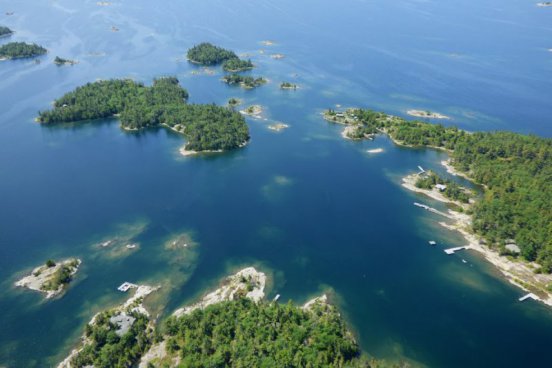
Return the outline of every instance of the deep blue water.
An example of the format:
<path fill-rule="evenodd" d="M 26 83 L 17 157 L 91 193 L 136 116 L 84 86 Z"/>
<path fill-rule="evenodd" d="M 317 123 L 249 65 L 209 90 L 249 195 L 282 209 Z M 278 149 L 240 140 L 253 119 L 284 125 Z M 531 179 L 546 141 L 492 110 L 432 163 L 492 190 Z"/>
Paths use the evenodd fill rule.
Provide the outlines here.
<path fill-rule="evenodd" d="M 271 295 L 301 302 L 323 291 L 331 291 L 333 301 L 339 305 L 365 351 L 376 357 L 434 367 L 490 367 L 547 366 L 552 334 L 552 312 L 540 304 L 516 302 L 522 292 L 506 283 L 493 268 L 472 253 L 450 256 L 426 244 L 430 238 L 444 245 L 463 244 L 460 235 L 440 229 L 436 217 L 411 206 L 414 200 L 440 205 L 401 189 L 400 178 L 420 165 L 439 170 L 444 153 L 397 148 L 383 136 L 372 142 L 343 141 L 339 128 L 322 121 L 320 111 L 336 105 L 367 107 L 403 116 L 409 108 L 437 110 L 454 118 L 446 122 L 470 130 L 504 129 L 550 137 L 552 133 L 550 94 L 552 90 L 552 9 L 539 8 L 531 1 L 506 2 L 497 0 L 441 1 L 231 1 L 118 1 L 104 8 L 92 1 L 1 1 L 0 23 L 17 31 L 9 40 L 36 42 L 50 49 L 39 65 L 31 61 L 0 61 L 0 278 L 4 290 L 0 294 L 0 367 L 45 367 L 57 363 L 76 343 L 84 325 L 94 313 L 125 299 L 115 288 L 124 281 L 163 283 L 164 291 L 157 306 L 166 314 L 201 294 L 239 266 L 253 264 L 271 275 Z M 120 130 L 115 119 L 72 127 L 42 127 L 32 121 L 39 110 L 48 109 L 52 100 L 79 85 L 102 78 L 129 77 L 148 83 L 159 75 L 176 75 L 191 94 L 191 102 L 224 104 L 231 96 L 266 106 L 265 120 L 248 119 L 252 138 L 248 147 L 221 155 L 184 158 L 177 152 L 184 142 L 180 136 L 159 129 L 131 135 Z M 188 48 L 205 40 L 245 53 L 258 65 L 252 74 L 265 76 L 272 82 L 252 92 L 226 86 L 215 76 L 191 74 L 199 69 L 181 60 Z M 46 259 L 79 256 L 85 264 L 66 296 L 44 303 L 40 295 L 12 288 L 14 280 Z M 163 246 L 169 237 L 188 231 L 198 243 L 198 260 L 171 260 Z M 127 235 L 140 243 L 140 249 L 123 257 L 110 257 L 93 246 L 102 239 Z M 57 67 L 51 62 L 56 55 L 81 61 L 74 67 Z M 266 129 L 274 121 L 285 121 L 291 128 L 277 134 Z M 277 85 L 286 79 L 302 86 L 298 91 L 280 91 Z M 385 152 L 370 156 L 365 150 L 382 147 Z M 268 55 L 281 52 L 287 57 L 276 61 Z M 261 40 L 275 40 L 276 46 L 264 47 Z"/>

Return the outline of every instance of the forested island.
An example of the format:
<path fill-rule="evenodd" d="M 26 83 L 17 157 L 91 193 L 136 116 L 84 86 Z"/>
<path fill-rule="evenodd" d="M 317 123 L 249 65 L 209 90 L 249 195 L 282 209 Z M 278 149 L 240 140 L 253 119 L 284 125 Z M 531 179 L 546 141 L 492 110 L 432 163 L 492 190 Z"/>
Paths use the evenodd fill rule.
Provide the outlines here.
<path fill-rule="evenodd" d="M 238 72 L 252 69 L 254 66 L 250 60 L 242 60 L 232 51 L 207 43 L 201 43 L 188 50 L 187 57 L 190 62 L 206 66 L 222 64 L 225 71 L 232 72 Z"/>
<path fill-rule="evenodd" d="M 483 238 L 490 247 L 499 251 L 504 248 L 507 239 L 513 239 L 521 250 L 521 257 L 528 262 L 536 261 L 540 266 L 535 272 L 552 273 L 552 212 L 549 207 L 552 202 L 552 186 L 549 181 L 552 176 L 552 139 L 543 138 L 507 132 L 481 132 L 469 133 L 457 128 L 417 121 L 410 121 L 378 112 L 362 109 L 351 109 L 344 112 L 326 111 L 324 116 L 328 121 L 345 124 L 376 133 L 386 133 L 399 144 L 417 147 L 430 147 L 448 150 L 454 168 L 484 188 L 484 196 L 472 206 L 472 231 Z"/>
<path fill-rule="evenodd" d="M 3 37 L 8 36 L 13 34 L 13 31 L 9 28 L 4 26 L 0 26 L 0 37 Z"/>
<path fill-rule="evenodd" d="M 222 81 L 229 85 L 239 85 L 244 88 L 249 89 L 253 89 L 262 85 L 268 82 L 263 77 L 259 77 L 255 78 L 250 76 L 242 76 L 238 74 L 231 74 L 222 78 Z"/>
<path fill-rule="evenodd" d="M 184 135 L 187 141 L 185 149 L 189 151 L 216 151 L 233 149 L 239 147 L 249 140 L 249 131 L 244 119 L 240 114 L 231 109 L 210 104 L 187 104 L 188 92 L 179 85 L 178 79 L 171 77 L 155 79 L 151 87 L 128 79 L 105 80 L 87 84 L 68 93 L 55 101 L 53 110 L 39 112 L 38 121 L 44 124 L 52 124 L 109 118 L 118 116 L 123 130 L 138 130 L 150 127 L 166 127 Z"/>
<path fill-rule="evenodd" d="M 283 82 L 280 84 L 280 88 L 283 89 L 291 89 L 296 90 L 298 86 L 295 84 L 288 82 Z"/>
<path fill-rule="evenodd" d="M 47 53 L 46 49 L 36 44 L 29 44 L 22 42 L 11 42 L 4 45 L 0 46 L 0 59 L 12 59 L 29 58 L 39 56 Z"/>

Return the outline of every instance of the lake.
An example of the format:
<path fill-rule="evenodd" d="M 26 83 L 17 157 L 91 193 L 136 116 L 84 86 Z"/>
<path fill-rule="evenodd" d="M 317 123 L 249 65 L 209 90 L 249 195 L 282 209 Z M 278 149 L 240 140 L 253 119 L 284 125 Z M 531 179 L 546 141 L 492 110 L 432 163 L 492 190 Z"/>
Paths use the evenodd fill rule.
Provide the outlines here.
<path fill-rule="evenodd" d="M 464 244 L 460 235 L 439 227 L 441 218 L 411 205 L 417 200 L 442 209 L 441 204 L 401 188 L 401 178 L 421 166 L 447 175 L 439 164 L 447 155 L 439 151 L 399 148 L 382 135 L 373 141 L 354 142 L 341 138 L 341 127 L 325 123 L 320 114 L 326 108 L 361 106 L 405 117 L 408 109 L 435 110 L 452 118 L 445 122 L 469 130 L 506 130 L 551 137 L 552 45 L 552 9 L 536 7 L 532 1 L 508 2 L 494 0 L 438 1 L 267 1 L 117 1 L 109 6 L 98 6 L 95 1 L 72 1 L 0 1 L 0 23 L 17 31 L 8 40 L 40 43 L 50 51 L 36 63 L 32 60 L 0 61 L 0 312 L 0 367 L 42 367 L 55 365 L 75 346 L 86 322 L 97 312 L 122 302 L 126 296 L 116 290 L 123 281 L 164 285 L 153 304 L 161 319 L 216 285 L 222 277 L 250 264 L 269 274 L 268 298 L 281 293 L 281 302 L 301 302 L 326 291 L 340 308 L 364 351 L 378 358 L 432 367 L 496 367 L 547 366 L 552 338 L 552 310 L 536 302 L 517 302 L 523 292 L 507 283 L 492 266 L 470 251 L 448 256 L 441 249 Z M 178 135 L 160 129 L 127 134 L 112 120 L 77 125 L 42 127 L 32 120 L 56 98 L 82 84 L 100 79 L 129 77 L 149 84 L 155 76 L 175 75 L 190 94 L 190 102 L 224 104 L 233 96 L 244 100 L 244 105 L 261 104 L 265 109 L 262 119 L 247 118 L 252 140 L 245 148 L 222 154 L 183 158 L 178 151 L 185 141 Z M 271 83 L 251 91 L 224 85 L 220 68 L 212 75 L 185 61 L 186 49 L 205 40 L 249 56 L 257 66 L 250 74 L 266 76 Z M 59 259 L 74 256 L 83 259 L 83 267 L 63 298 L 45 302 L 40 294 L 13 288 L 13 281 L 49 258 Z M 169 239 L 185 232 L 198 244 L 190 259 L 173 259 L 164 247 Z M 100 242 L 115 237 L 138 243 L 139 249 L 117 253 L 97 247 Z M 53 64 L 54 56 L 80 60 L 78 65 L 59 67 Z M 297 91 L 281 91 L 279 85 L 283 80 L 299 84 Z M 277 134 L 267 127 L 278 121 L 290 126 Z M 282 60 L 270 57 L 276 52 L 286 55 Z M 375 147 L 384 149 L 378 154 L 366 153 Z M 262 45 L 262 40 L 274 40 L 273 46 Z M 438 241 L 437 247 L 428 246 L 428 239 Z"/>

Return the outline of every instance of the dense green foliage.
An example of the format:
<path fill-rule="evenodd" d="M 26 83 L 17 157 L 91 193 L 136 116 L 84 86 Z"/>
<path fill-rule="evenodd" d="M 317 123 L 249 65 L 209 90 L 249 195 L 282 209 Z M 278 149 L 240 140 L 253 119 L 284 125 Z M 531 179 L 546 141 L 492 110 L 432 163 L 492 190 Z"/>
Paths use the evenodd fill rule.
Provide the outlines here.
<path fill-rule="evenodd" d="M 238 72 L 252 69 L 254 66 L 251 60 L 242 60 L 238 58 L 233 58 L 228 60 L 223 63 L 223 68 L 225 71 L 232 72 Z"/>
<path fill-rule="evenodd" d="M 490 245 L 501 245 L 508 239 L 514 239 L 522 252 L 522 256 L 527 260 L 540 262 L 544 272 L 552 273 L 552 139 L 529 136 L 507 132 L 486 132 L 468 133 L 457 128 L 415 121 L 410 121 L 367 110 L 353 110 L 340 117 L 326 113 L 331 118 L 351 123 L 357 121 L 387 133 L 394 139 L 404 144 L 414 146 L 429 146 L 451 150 L 452 163 L 459 170 L 465 173 L 476 182 L 485 186 L 485 195 L 473 208 L 473 230 L 487 239 Z"/>
<path fill-rule="evenodd" d="M 354 367 L 370 367 L 369 363 L 364 357 L 360 358 L 360 349 L 350 334 L 336 309 L 330 305 L 316 304 L 311 311 L 304 310 L 291 304 L 283 305 L 265 302 L 257 304 L 245 298 L 232 301 L 220 303 L 178 318 L 171 317 L 166 323 L 167 341 L 167 349 L 181 357 L 181 367 Z"/>
<path fill-rule="evenodd" d="M 57 271 L 55 271 L 50 280 L 42 285 L 42 290 L 48 291 L 49 290 L 58 290 L 59 287 L 69 284 L 71 281 L 73 272 L 78 265 L 78 261 L 75 260 L 67 264 L 62 265 Z M 50 268 L 55 266 L 55 262 L 48 260 L 46 266 Z"/>
<path fill-rule="evenodd" d="M 239 59 L 237 55 L 233 51 L 229 50 L 219 47 L 213 45 L 209 43 L 202 43 L 195 46 L 188 50 L 187 55 L 188 59 L 192 62 L 197 63 L 203 65 L 216 65 L 232 59 Z"/>
<path fill-rule="evenodd" d="M 0 58 L 16 59 L 21 58 L 26 58 L 33 57 L 45 54 L 47 51 L 46 49 L 36 44 L 29 44 L 22 42 L 11 42 L 4 45 L 0 46 Z"/>
<path fill-rule="evenodd" d="M 4 26 L 0 26 L 0 37 L 5 36 L 11 35 L 14 32 L 9 28 Z"/>
<path fill-rule="evenodd" d="M 93 366 L 99 368 L 126 368 L 134 366 L 138 361 L 142 355 L 150 347 L 153 336 L 152 330 L 148 328 L 148 319 L 145 315 L 135 312 L 131 312 L 128 314 L 136 319 L 128 331 L 124 335 L 120 336 L 116 333 L 117 326 L 110 322 L 110 317 L 114 314 L 111 312 L 103 312 L 96 316 L 94 324 L 87 324 L 85 334 L 90 343 L 85 345 L 83 348 L 71 361 L 72 366 L 77 367 Z"/>
<path fill-rule="evenodd" d="M 183 134 L 187 140 L 186 149 L 198 151 L 209 150 L 225 150 L 239 147 L 249 139 L 249 131 L 244 119 L 240 114 L 229 109 L 213 105 L 187 105 L 188 92 L 180 87 L 175 77 L 156 79 L 150 88 L 130 80 L 111 80 L 89 83 L 70 92 L 54 102 L 54 110 L 39 112 L 39 120 L 46 124 L 106 118 L 119 114 L 122 127 L 131 131 L 150 127 L 165 126 Z"/>
<path fill-rule="evenodd" d="M 455 182 L 451 180 L 442 178 L 433 172 L 429 172 L 425 175 L 421 175 L 418 179 L 415 184 L 416 187 L 430 190 L 434 188 L 436 184 L 446 185 L 446 189 L 442 191 L 443 195 L 453 200 L 459 201 L 465 203 L 469 203 L 470 196 L 468 192 Z"/>
<path fill-rule="evenodd" d="M 256 78 L 249 76 L 242 76 L 238 74 L 232 74 L 225 76 L 222 80 L 226 83 L 230 85 L 240 85 L 246 88 L 250 89 L 255 88 L 262 85 L 266 83 L 265 79 L 261 77 Z"/>

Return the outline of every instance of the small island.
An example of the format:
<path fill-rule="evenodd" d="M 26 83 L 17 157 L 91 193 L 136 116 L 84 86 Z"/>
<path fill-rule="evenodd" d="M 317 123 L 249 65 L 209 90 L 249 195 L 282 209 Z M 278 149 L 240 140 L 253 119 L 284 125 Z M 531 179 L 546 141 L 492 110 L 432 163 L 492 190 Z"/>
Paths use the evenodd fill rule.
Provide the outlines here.
<path fill-rule="evenodd" d="M 59 66 L 66 65 L 74 65 L 78 64 L 78 61 L 61 58 L 58 56 L 56 56 L 54 60 L 54 63 Z"/>
<path fill-rule="evenodd" d="M 407 113 L 408 115 L 421 118 L 430 119 L 449 119 L 451 118 L 447 116 L 439 113 L 429 111 L 419 110 L 408 110 Z"/>
<path fill-rule="evenodd" d="M 299 87 L 297 85 L 289 82 L 283 82 L 280 84 L 280 88 L 282 89 L 291 90 L 295 90 Z"/>
<path fill-rule="evenodd" d="M 235 107 L 241 105 L 243 103 L 241 99 L 235 98 L 230 98 L 228 101 L 228 106 L 233 107 Z"/>
<path fill-rule="evenodd" d="M 62 294 L 66 289 L 81 265 L 81 259 L 72 258 L 67 260 L 56 262 L 52 260 L 48 260 L 45 264 L 34 269 L 31 274 L 21 279 L 14 284 L 17 286 L 27 288 L 31 290 L 39 291 L 46 294 L 46 298 L 49 299 Z"/>
<path fill-rule="evenodd" d="M 541 2 L 537 3 L 537 6 L 542 7 L 552 7 L 552 2 L 548 1 L 546 2 Z"/>
<path fill-rule="evenodd" d="M 105 80 L 87 84 L 68 93 L 55 101 L 53 110 L 39 112 L 38 121 L 44 125 L 78 122 L 118 117 L 122 128 L 128 131 L 136 131 L 149 128 L 164 127 L 184 136 L 187 141 L 184 149 L 192 152 L 213 151 L 224 151 L 242 147 L 249 139 L 249 130 L 242 115 L 232 109 L 211 104 L 187 104 L 188 92 L 179 85 L 178 79 L 172 77 L 156 78 L 151 87 L 126 79 Z"/>
<path fill-rule="evenodd" d="M 209 43 L 201 43 L 188 50 L 187 55 L 188 60 L 193 63 L 205 66 L 217 65 L 223 63 L 223 70 L 234 73 L 249 70 L 255 68 L 251 60 L 241 60 L 233 51 L 222 48 Z"/>
<path fill-rule="evenodd" d="M 9 36 L 13 34 L 14 32 L 9 28 L 4 26 L 0 26 L 0 38 Z"/>
<path fill-rule="evenodd" d="M 4 60 L 9 59 L 15 59 L 30 58 L 46 54 L 48 50 L 36 44 L 29 44 L 22 42 L 11 42 L 4 45 L 0 46 L 0 59 Z"/>
<path fill-rule="evenodd" d="M 250 76 L 242 76 L 238 74 L 231 74 L 222 78 L 223 82 L 229 85 L 238 85 L 246 89 L 253 89 L 267 83 L 266 79 L 262 77 L 255 78 Z"/>
<path fill-rule="evenodd" d="M 285 58 L 285 55 L 284 54 L 276 53 L 277 54 L 272 54 L 269 56 L 273 59 L 277 60 Z"/>

